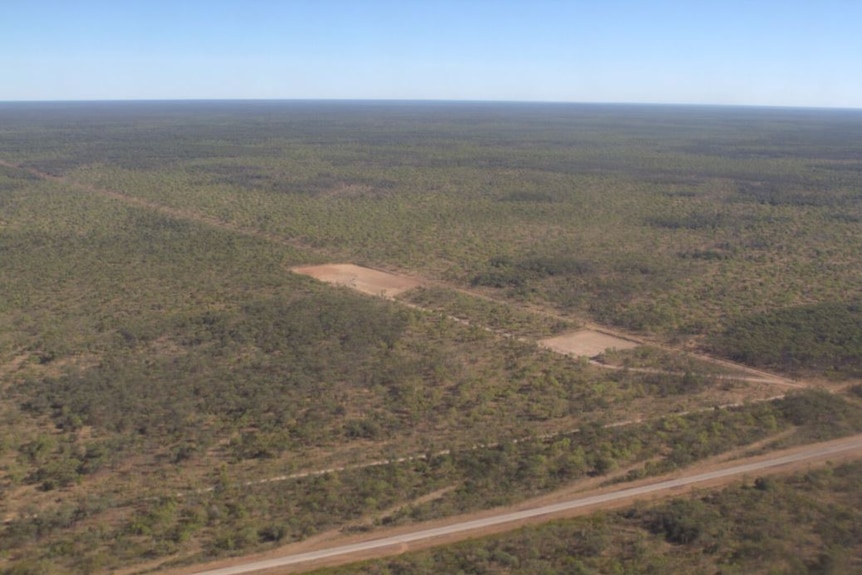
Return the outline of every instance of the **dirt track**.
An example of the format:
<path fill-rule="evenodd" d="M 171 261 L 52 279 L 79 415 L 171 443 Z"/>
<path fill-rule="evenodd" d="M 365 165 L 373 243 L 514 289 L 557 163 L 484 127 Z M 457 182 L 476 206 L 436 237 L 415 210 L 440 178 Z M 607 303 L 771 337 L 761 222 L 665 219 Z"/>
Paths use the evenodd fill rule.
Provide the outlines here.
<path fill-rule="evenodd" d="M 130 205 L 149 209 L 172 217 L 196 222 L 286 246 L 325 255 L 333 255 L 327 250 L 311 246 L 299 240 L 240 226 L 220 219 L 193 211 L 174 208 L 123 193 L 80 183 L 66 177 L 49 174 L 33 168 L 23 167 L 1 159 L 0 166 L 21 170 L 40 178 L 70 186 L 89 193 L 100 195 L 121 201 Z M 778 375 L 709 356 L 689 352 L 685 352 L 693 358 L 743 371 L 752 375 L 751 379 L 743 377 L 737 379 L 768 382 L 785 387 L 798 388 L 807 387 L 804 382 L 795 381 Z M 438 280 L 423 280 L 390 274 L 373 270 L 378 273 L 411 282 L 411 287 L 422 285 L 445 287 L 470 296 L 497 302 L 498 300 L 483 294 Z M 593 332 L 597 337 L 606 336 L 611 341 L 626 342 L 627 345 L 637 345 L 643 343 L 640 339 L 625 333 L 589 322 L 584 322 L 582 330 Z M 381 295 L 373 279 L 365 289 L 357 288 L 361 291 L 375 295 Z M 532 311 L 549 317 L 560 318 L 559 314 L 545 309 Z M 403 291 L 402 287 L 393 286 L 394 292 L 384 294 L 390 296 Z M 652 345 L 674 352 L 680 351 L 653 342 Z M 385 283 L 391 280 L 381 280 Z"/>
<path fill-rule="evenodd" d="M 34 169 L 20 166 L 0 159 L 0 166 L 21 170 L 42 179 L 69 186 L 93 194 L 99 195 L 121 201 L 132 206 L 149 209 L 168 216 L 183 220 L 191 221 L 234 232 L 246 236 L 261 239 L 286 246 L 318 253 L 324 253 L 322 250 L 292 239 L 255 229 L 243 227 L 220 219 L 197 212 L 171 207 L 144 199 L 119 192 L 81 183 L 63 176 L 57 176 Z"/>
<path fill-rule="evenodd" d="M 67 178 L 47 174 L 34 169 L 25 168 L 0 160 L 0 165 L 23 170 L 46 180 L 56 182 L 85 192 L 99 195 L 121 201 L 129 205 L 149 209 L 172 217 L 196 222 L 290 247 L 327 255 L 331 255 L 328 251 L 307 245 L 300 241 L 254 229 L 247 228 L 197 212 L 169 207 L 137 197 L 76 182 Z M 379 556 L 432 545 L 509 529 L 523 524 L 546 520 L 551 516 L 579 514 L 596 509 L 626 505 L 645 495 L 630 493 L 620 498 L 595 504 L 601 507 L 591 507 L 586 511 L 580 506 L 515 517 L 504 521 L 473 528 L 457 530 L 449 534 L 433 534 L 424 539 L 399 539 L 395 548 L 395 543 L 338 555 L 338 562 L 350 561 L 367 556 Z M 696 358 L 742 370 L 756 377 L 760 381 L 791 387 L 805 387 L 802 383 L 707 356 L 691 354 Z M 585 327 L 595 332 L 636 344 L 640 341 L 628 335 L 610 330 L 602 326 L 586 324 Z M 469 295 L 499 301 L 483 295 L 438 281 L 424 283 L 440 285 Z M 716 479 L 704 480 L 703 486 L 726 483 L 735 480 L 735 476 L 725 476 Z M 663 492 L 650 492 L 649 497 L 669 496 L 679 492 L 671 491 L 677 487 L 665 487 Z M 335 560 L 330 558 L 319 558 L 304 568 L 321 566 Z M 382 295 L 378 292 L 367 291 L 378 287 L 373 282 L 365 292 Z M 293 546 L 288 551 L 302 551 L 305 546 Z M 221 574 L 253 572 L 252 571 L 221 571 Z M 859 455 L 860 447 L 853 448 L 854 457 Z M 547 315 L 560 316 L 546 310 Z M 470 517 L 486 517 L 485 513 Z M 412 280 L 418 286 L 419 280 Z M 401 289 L 394 285 L 392 289 Z M 182 573 L 193 573 L 187 570 Z M 387 296 L 394 295 L 386 292 Z"/>

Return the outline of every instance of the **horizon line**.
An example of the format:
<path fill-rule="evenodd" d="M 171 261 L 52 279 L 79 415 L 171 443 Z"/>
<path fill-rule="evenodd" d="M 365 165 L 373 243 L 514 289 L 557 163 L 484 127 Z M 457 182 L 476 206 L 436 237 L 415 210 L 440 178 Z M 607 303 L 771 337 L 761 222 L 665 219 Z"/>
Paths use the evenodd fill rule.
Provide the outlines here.
<path fill-rule="evenodd" d="M 862 107 L 817 105 L 775 104 L 742 104 L 687 102 L 594 101 L 554 100 L 459 99 L 427 98 L 193 98 L 95 98 L 0 100 L 0 105 L 17 104 L 75 104 L 118 103 L 286 103 L 367 103 L 392 104 L 493 104 L 619 106 L 666 107 L 707 108 L 747 108 L 770 109 L 839 111 L 862 111 Z"/>

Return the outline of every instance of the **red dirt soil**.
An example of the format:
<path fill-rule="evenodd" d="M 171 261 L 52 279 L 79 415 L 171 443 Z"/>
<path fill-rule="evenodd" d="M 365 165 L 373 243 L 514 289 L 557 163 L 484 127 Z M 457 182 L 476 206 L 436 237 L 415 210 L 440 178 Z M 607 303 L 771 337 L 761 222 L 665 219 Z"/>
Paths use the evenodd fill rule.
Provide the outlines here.
<path fill-rule="evenodd" d="M 346 286 L 366 294 L 392 298 L 408 290 L 420 286 L 421 282 L 415 279 L 359 266 L 352 264 L 325 264 L 327 265 L 307 266 L 292 268 L 295 273 L 306 275 L 327 283 Z"/>

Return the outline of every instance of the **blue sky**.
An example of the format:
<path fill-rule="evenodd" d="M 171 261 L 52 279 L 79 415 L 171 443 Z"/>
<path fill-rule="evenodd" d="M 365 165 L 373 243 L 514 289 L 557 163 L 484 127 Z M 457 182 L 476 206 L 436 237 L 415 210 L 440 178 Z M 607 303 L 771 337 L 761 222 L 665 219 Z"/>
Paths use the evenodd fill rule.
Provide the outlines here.
<path fill-rule="evenodd" d="M 159 0 L 1 0 L 0 5 L 0 100 L 183 99 L 262 98 L 271 99 L 414 99 L 681 103 L 837 107 L 862 107 L 862 0 L 627 0 Z"/>

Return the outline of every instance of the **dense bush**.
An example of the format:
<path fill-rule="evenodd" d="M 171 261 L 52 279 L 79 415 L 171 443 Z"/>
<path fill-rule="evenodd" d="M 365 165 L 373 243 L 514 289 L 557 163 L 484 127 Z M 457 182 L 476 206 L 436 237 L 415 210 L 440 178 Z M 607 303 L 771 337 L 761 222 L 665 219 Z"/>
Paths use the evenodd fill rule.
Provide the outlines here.
<path fill-rule="evenodd" d="M 712 346 L 717 353 L 741 362 L 797 373 L 819 372 L 835 377 L 859 377 L 862 373 L 862 304 L 823 303 L 815 305 L 788 308 L 739 320 L 730 325 L 724 332 L 712 339 Z"/>
<path fill-rule="evenodd" d="M 324 571 L 319 573 L 363 574 L 502 573 L 524 574 L 543 573 L 652 573 L 671 574 L 710 573 L 795 573 L 818 574 L 859 572 L 862 535 L 862 486 L 859 479 L 862 468 L 857 462 L 830 468 L 804 472 L 785 478 L 766 478 L 685 499 L 638 505 L 620 512 L 553 522 L 472 541 Z"/>

